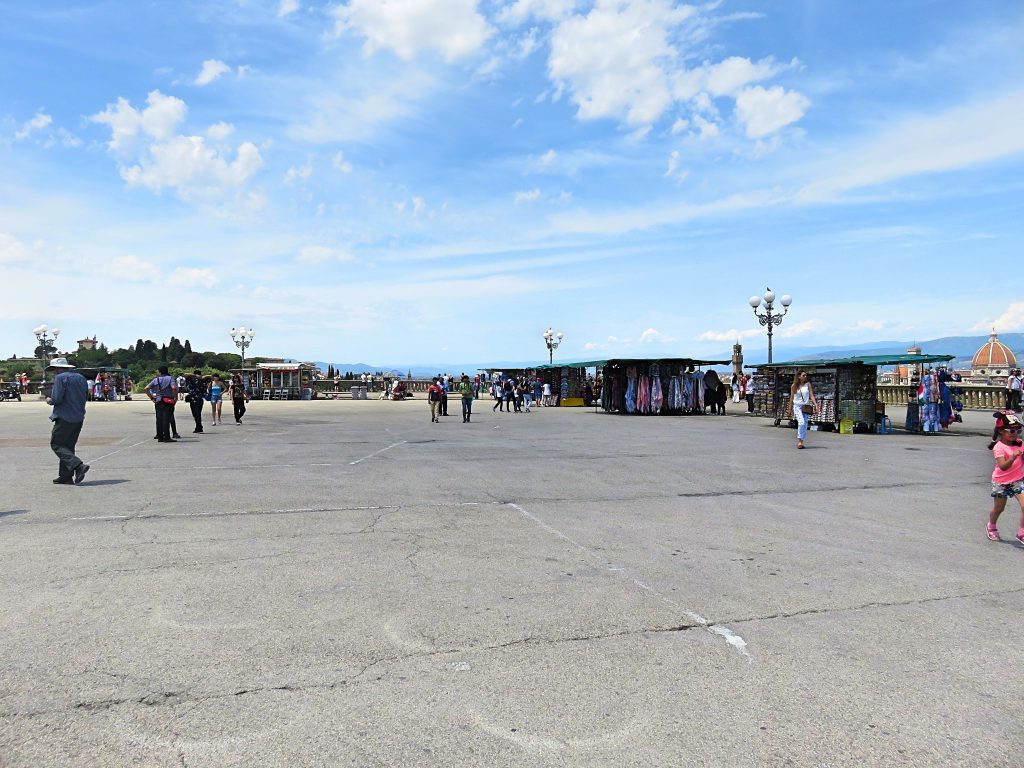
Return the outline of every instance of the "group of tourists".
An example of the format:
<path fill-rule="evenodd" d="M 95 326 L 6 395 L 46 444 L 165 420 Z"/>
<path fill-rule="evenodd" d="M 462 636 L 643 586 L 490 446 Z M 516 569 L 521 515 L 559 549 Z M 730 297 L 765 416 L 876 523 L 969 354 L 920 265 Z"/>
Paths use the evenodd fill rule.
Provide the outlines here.
<path fill-rule="evenodd" d="M 145 393 L 154 404 L 156 412 L 156 439 L 160 442 L 174 442 L 179 439 L 174 413 L 180 392 L 184 391 L 184 401 L 189 404 L 195 424 L 194 434 L 202 434 L 204 430 L 202 416 L 205 404 L 209 402 L 212 426 L 222 425 L 222 409 L 224 400 L 229 399 L 232 404 L 235 423 L 240 425 L 250 398 L 241 376 L 234 373 L 226 383 L 218 374 L 206 375 L 200 370 L 196 370 L 191 374 L 175 378 L 169 375 L 167 366 L 160 366 L 158 375 L 146 386 Z"/>

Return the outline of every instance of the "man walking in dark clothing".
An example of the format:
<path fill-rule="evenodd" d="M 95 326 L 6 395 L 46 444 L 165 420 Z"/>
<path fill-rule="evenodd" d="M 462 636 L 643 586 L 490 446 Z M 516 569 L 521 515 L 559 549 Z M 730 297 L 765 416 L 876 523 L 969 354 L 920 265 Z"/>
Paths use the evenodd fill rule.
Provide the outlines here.
<path fill-rule="evenodd" d="M 177 400 L 177 386 L 173 377 L 169 375 L 167 366 L 160 366 L 159 371 L 160 375 L 155 378 L 147 385 L 146 394 L 155 405 L 156 413 L 156 420 L 157 440 L 162 443 L 177 442 L 171 438 L 171 420 L 174 406 Z"/>
<path fill-rule="evenodd" d="M 203 433 L 202 413 L 204 408 L 206 389 L 207 384 L 203 379 L 201 370 L 195 370 L 193 374 L 186 378 L 186 399 L 189 404 L 192 415 L 195 421 L 195 426 L 194 433 L 199 434 Z"/>
<path fill-rule="evenodd" d="M 88 398 L 88 385 L 84 377 L 75 370 L 63 356 L 52 360 L 47 370 L 61 370 L 54 378 L 51 394 L 46 402 L 54 407 L 50 418 L 53 422 L 50 446 L 59 459 L 59 473 L 57 478 L 53 480 L 53 484 L 79 484 L 90 467 L 75 455 L 75 447 L 84 423 L 86 402 Z"/>

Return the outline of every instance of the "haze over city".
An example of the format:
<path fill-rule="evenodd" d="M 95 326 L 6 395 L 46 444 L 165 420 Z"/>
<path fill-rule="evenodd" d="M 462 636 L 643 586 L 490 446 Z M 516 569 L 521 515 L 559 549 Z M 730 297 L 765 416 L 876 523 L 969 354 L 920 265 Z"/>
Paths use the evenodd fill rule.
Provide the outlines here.
<path fill-rule="evenodd" d="M 546 359 L 541 333 L 550 326 L 565 333 L 562 359 L 670 355 L 721 356 L 736 340 L 760 348 L 765 341 L 746 300 L 769 286 L 795 301 L 776 338 L 777 349 L 1024 330 L 1024 303 L 992 276 L 1019 261 L 1024 137 L 1024 7 L 1006 2 L 717 2 L 687 6 L 667 0 L 410 0 L 325 3 L 302 0 L 239 0 L 214 4 L 8 3 L 0 36 L 0 313 L 0 353 L 30 354 L 40 322 L 63 328 L 69 340 L 96 335 L 111 348 L 174 335 L 201 349 L 231 350 L 227 329 L 243 323 L 260 331 L 252 354 L 396 364 L 447 361 Z"/>

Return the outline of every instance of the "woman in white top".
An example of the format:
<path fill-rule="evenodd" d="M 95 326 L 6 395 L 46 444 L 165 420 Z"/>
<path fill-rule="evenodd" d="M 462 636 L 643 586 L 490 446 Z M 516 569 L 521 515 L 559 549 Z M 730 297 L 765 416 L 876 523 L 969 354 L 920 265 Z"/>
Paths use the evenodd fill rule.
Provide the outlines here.
<path fill-rule="evenodd" d="M 543 405 L 548 406 L 553 406 L 551 384 L 547 382 L 543 384 Z"/>
<path fill-rule="evenodd" d="M 813 410 L 817 405 L 816 399 L 806 371 L 800 371 L 795 375 L 790 393 L 790 399 L 792 414 L 798 423 L 797 442 L 797 449 L 803 449 L 807 433 L 808 423 L 810 419 L 810 414 L 803 411 L 807 405 Z"/>

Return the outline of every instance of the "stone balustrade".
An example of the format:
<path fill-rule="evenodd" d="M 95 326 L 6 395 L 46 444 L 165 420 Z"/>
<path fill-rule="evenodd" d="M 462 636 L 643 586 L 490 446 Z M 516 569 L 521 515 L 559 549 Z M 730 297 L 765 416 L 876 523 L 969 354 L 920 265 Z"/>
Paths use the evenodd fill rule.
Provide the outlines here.
<path fill-rule="evenodd" d="M 968 410 L 998 410 L 1006 407 L 1006 391 L 1004 387 L 996 385 L 972 384 L 958 382 L 951 385 L 961 389 L 964 393 L 956 398 L 963 402 L 964 408 Z M 916 398 L 917 387 L 910 385 L 897 385 L 879 384 L 877 388 L 877 398 L 886 405 L 901 406 Z"/>

